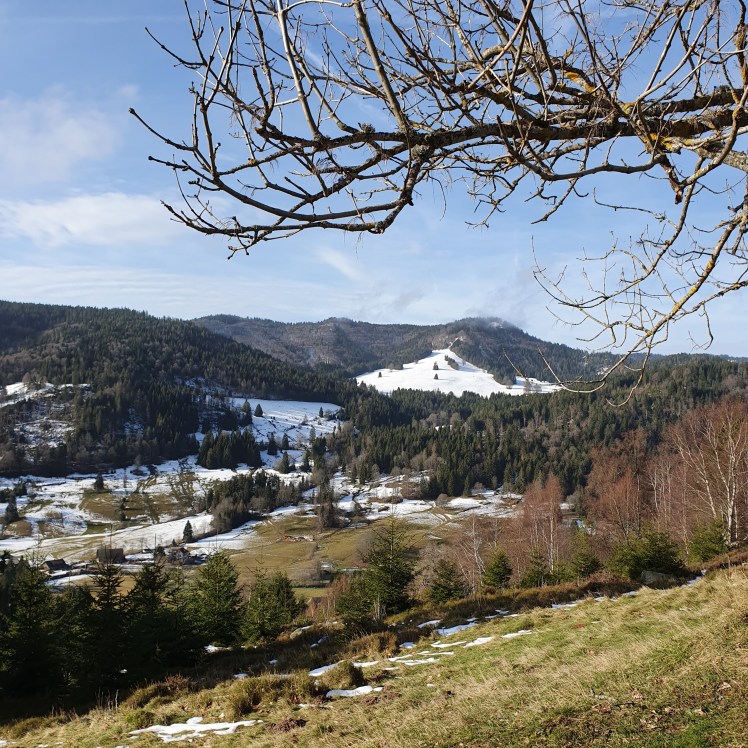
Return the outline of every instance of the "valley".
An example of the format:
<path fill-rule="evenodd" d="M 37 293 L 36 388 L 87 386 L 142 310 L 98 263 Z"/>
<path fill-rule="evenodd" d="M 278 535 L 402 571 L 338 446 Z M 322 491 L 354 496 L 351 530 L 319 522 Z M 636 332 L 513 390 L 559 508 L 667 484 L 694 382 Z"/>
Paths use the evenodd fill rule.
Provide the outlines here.
<path fill-rule="evenodd" d="M 634 372 L 615 375 L 604 392 L 580 394 L 529 373 L 532 341 L 497 321 L 462 320 L 439 330 L 385 329 L 337 320 L 301 329 L 309 347 L 322 335 L 314 366 L 300 366 L 292 344 L 286 361 L 195 325 L 126 311 L 0 303 L 0 581 L 0 745 L 25 747 L 56 743 L 113 748 L 186 740 L 198 745 L 338 744 L 451 746 L 549 744 L 559 736 L 576 746 L 629 744 L 636 721 L 660 740 L 719 735 L 723 745 L 740 745 L 742 642 L 740 590 L 746 582 L 747 472 L 733 474 L 735 492 L 723 497 L 716 484 L 726 464 L 748 465 L 748 368 L 744 361 L 682 356 L 652 361 L 639 385 Z M 707 638 L 706 658 L 720 658 L 720 672 L 702 673 L 693 647 Z M 591 359 L 568 348 L 562 367 L 583 372 Z M 386 336 L 400 346 L 398 356 L 383 360 Z M 505 363 L 521 359 L 529 370 L 506 374 Z M 434 713 L 453 703 L 456 709 L 441 726 Z M 330 362 L 348 350 L 350 369 Z M 366 340 L 375 341 L 363 368 Z M 418 732 L 424 714 L 430 728 Z"/>

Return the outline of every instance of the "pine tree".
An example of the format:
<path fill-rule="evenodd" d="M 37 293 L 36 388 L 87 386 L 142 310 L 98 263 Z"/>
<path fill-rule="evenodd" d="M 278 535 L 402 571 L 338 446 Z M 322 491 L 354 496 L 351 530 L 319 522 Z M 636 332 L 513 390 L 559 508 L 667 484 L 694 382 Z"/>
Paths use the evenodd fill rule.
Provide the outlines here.
<path fill-rule="evenodd" d="M 106 692 L 116 691 L 126 680 L 129 644 L 124 599 L 120 591 L 123 580 L 123 573 L 116 564 L 99 564 L 92 578 L 94 591 L 94 600 L 91 616 L 91 632 L 92 636 L 91 655 L 91 677 L 94 687 Z"/>
<path fill-rule="evenodd" d="M 578 531 L 573 540 L 574 551 L 570 560 L 570 569 L 577 580 L 584 579 L 590 576 L 602 568 L 602 564 L 595 554 L 591 550 L 588 537 L 584 532 Z"/>
<path fill-rule="evenodd" d="M 254 412 L 254 416 L 257 417 L 263 417 L 263 410 L 260 404 L 258 403 L 255 408 Z"/>
<path fill-rule="evenodd" d="M 439 558 L 434 564 L 431 570 L 431 581 L 427 591 L 428 599 L 435 603 L 443 603 L 454 599 L 458 599 L 466 596 L 468 590 L 458 566 L 453 560 L 445 558 Z"/>
<path fill-rule="evenodd" d="M 294 593 L 288 576 L 283 572 L 278 571 L 268 575 L 260 571 L 250 587 L 245 614 L 243 632 L 246 640 L 253 642 L 275 637 L 280 633 L 284 626 L 289 625 L 303 608 Z"/>
<path fill-rule="evenodd" d="M 9 595 L 7 613 L 0 618 L 0 673 L 9 693 L 24 695 L 51 692 L 61 684 L 61 654 L 58 647 L 58 638 L 55 630 L 57 622 L 51 593 L 45 583 L 45 577 L 40 569 L 21 562 L 17 568 Z"/>
<path fill-rule="evenodd" d="M 394 518 L 373 532 L 370 544 L 362 558 L 368 567 L 366 571 L 372 593 L 378 600 L 388 614 L 404 609 L 408 601 L 406 590 L 414 575 L 416 556 L 407 527 Z"/>
<path fill-rule="evenodd" d="M 526 588 L 543 586 L 547 584 L 550 575 L 550 571 L 540 550 L 538 547 L 533 547 L 527 569 L 520 582 L 520 586 Z"/>
<path fill-rule="evenodd" d="M 10 496 L 6 507 L 5 514 L 4 518 L 5 524 L 10 524 L 19 521 L 19 513 L 17 507 L 16 500 L 15 496 Z"/>
<path fill-rule="evenodd" d="M 238 584 L 238 574 L 226 551 L 219 551 L 209 557 L 207 561 L 198 571 L 192 589 L 192 604 L 197 630 L 206 643 L 212 642 L 224 645 L 232 645 L 238 642 L 241 629 L 243 610 L 242 596 Z"/>
<path fill-rule="evenodd" d="M 281 474 L 287 474 L 290 470 L 290 462 L 289 457 L 287 452 L 284 452 L 276 468 Z"/>
<path fill-rule="evenodd" d="M 192 526 L 190 521 L 188 520 L 185 524 L 183 531 L 182 542 L 185 543 L 194 543 L 194 535 Z"/>
<path fill-rule="evenodd" d="M 485 586 L 496 589 L 500 589 L 506 587 L 511 577 L 513 572 L 507 553 L 502 549 L 498 549 L 493 555 L 484 569 L 482 576 L 482 582 Z"/>
<path fill-rule="evenodd" d="M 278 448 L 274 433 L 271 433 L 268 439 L 267 452 L 269 456 L 276 456 L 278 452 Z"/>

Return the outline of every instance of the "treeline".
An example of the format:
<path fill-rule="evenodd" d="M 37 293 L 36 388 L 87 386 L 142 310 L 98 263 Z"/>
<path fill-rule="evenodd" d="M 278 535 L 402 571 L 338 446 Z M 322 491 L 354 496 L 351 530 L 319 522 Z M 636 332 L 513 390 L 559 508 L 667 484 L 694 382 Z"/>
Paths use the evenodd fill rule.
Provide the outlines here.
<path fill-rule="evenodd" d="M 195 321 L 211 330 L 260 349 L 284 361 L 325 371 L 337 371 L 351 377 L 378 368 L 396 368 L 429 355 L 433 351 L 451 346 L 455 353 L 492 372 L 499 381 L 513 381 L 517 370 L 528 376 L 544 380 L 549 374 L 546 361 L 551 361 L 559 377 L 569 379 L 582 376 L 592 376 L 602 368 L 612 365 L 613 357 L 608 354 L 591 354 L 563 345 L 540 340 L 507 323 L 489 319 L 465 319 L 441 325 L 374 324 L 334 318 L 315 323 L 284 323 L 261 319 L 246 319 L 228 315 L 217 315 Z"/>
<path fill-rule="evenodd" d="M 533 481 L 543 480 L 551 473 L 556 476 L 566 496 L 584 488 L 591 469 L 591 453 L 594 448 L 609 447 L 630 430 L 641 429 L 647 450 L 656 449 L 667 426 L 695 407 L 745 393 L 748 386 L 748 366 L 705 356 L 675 365 L 661 362 L 650 367 L 643 384 L 626 400 L 634 377 L 617 377 L 606 391 L 584 395 L 568 392 L 511 397 L 500 395 L 484 398 L 468 393 L 461 397 L 408 390 L 395 392 L 387 405 L 374 400 L 369 407 L 390 409 L 387 425 L 373 425 L 369 428 L 343 429 L 327 442 L 337 462 L 355 480 L 368 481 L 374 470 L 389 474 L 427 471 L 431 477 L 423 487 L 422 497 L 434 499 L 440 494 L 467 495 L 476 484 L 521 492 Z M 625 402 L 618 407 L 611 406 L 610 401 Z M 379 412 L 373 420 L 381 422 Z"/>
<path fill-rule="evenodd" d="M 202 657 L 208 644 L 228 646 L 248 642 L 255 643 L 276 635 L 297 616 L 301 608 L 285 575 L 277 573 L 270 575 L 259 574 L 246 591 L 239 588 L 236 571 L 224 552 L 211 556 L 189 581 L 178 567 L 167 570 L 162 564 L 148 564 L 136 575 L 130 592 L 124 593 L 122 572 L 114 565 L 99 566 L 91 588 L 78 587 L 54 594 L 47 585 L 45 573 L 24 561 L 14 564 L 4 558 L 0 563 L 0 697 L 6 705 L 14 699 L 32 697 L 42 704 L 86 703 L 97 699 L 113 699 L 125 688 L 192 665 Z"/>
<path fill-rule="evenodd" d="M 252 519 L 262 519 L 264 515 L 279 507 L 298 504 L 309 486 L 303 479 L 292 483 L 283 481 L 277 475 L 261 470 L 251 474 L 243 474 L 237 475 L 226 481 L 214 481 L 206 494 L 206 507 L 213 517 L 212 527 L 217 532 L 224 532 L 234 528 Z"/>

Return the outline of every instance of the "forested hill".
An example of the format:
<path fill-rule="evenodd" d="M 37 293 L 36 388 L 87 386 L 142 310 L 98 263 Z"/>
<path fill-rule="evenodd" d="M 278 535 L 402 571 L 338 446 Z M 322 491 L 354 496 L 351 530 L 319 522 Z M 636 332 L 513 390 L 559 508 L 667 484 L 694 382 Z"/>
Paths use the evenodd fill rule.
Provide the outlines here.
<path fill-rule="evenodd" d="M 373 324 L 333 318 L 316 323 L 283 323 L 254 318 L 250 319 L 227 315 L 217 315 L 194 320 L 198 325 L 264 351 L 287 362 L 322 369 L 342 369 L 349 377 L 380 368 L 396 368 L 451 345 L 455 353 L 474 364 L 493 373 L 499 381 L 512 378 L 518 369 L 523 375 L 547 380 L 550 374 L 544 357 L 562 379 L 590 377 L 611 364 L 613 358 L 605 354 L 591 354 L 563 345 L 540 340 L 499 319 L 466 319 L 446 324 L 429 326 Z"/>
<path fill-rule="evenodd" d="M 54 472 L 122 464 L 139 457 L 145 462 L 178 457 L 197 451 L 193 435 L 208 417 L 214 426 L 231 427 L 231 408 L 222 408 L 221 398 L 226 395 L 311 400 L 347 404 L 357 392 L 355 384 L 335 376 L 293 366 L 188 322 L 158 318 L 132 311 L 0 302 L 0 394 L 5 394 L 0 411 L 0 473 L 10 474 L 30 467 Z M 5 388 L 21 381 L 40 392 L 50 383 L 59 387 L 40 396 L 12 399 Z M 43 421 L 56 432 L 35 441 L 31 450 L 29 435 L 18 424 Z"/>

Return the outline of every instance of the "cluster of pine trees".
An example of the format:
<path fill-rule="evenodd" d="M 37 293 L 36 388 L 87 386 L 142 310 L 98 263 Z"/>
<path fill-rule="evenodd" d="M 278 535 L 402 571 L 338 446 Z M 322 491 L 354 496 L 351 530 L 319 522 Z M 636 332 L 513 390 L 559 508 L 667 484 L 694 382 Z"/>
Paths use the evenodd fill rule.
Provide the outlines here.
<path fill-rule="evenodd" d="M 145 565 L 136 576 L 128 594 L 122 590 L 123 574 L 116 565 L 99 566 L 91 588 L 75 587 L 56 594 L 49 589 L 45 573 L 25 561 L 13 563 L 6 558 L 0 561 L 0 698 L 33 697 L 46 703 L 87 702 L 188 666 L 202 657 L 208 644 L 230 646 L 246 642 L 258 642 L 277 635 L 302 609 L 285 574 L 259 574 L 246 591 L 239 588 L 237 572 L 227 555 L 223 551 L 210 556 L 189 581 L 178 567 L 168 568 L 159 563 Z"/>
<path fill-rule="evenodd" d="M 252 519 L 257 519 L 279 507 L 298 504 L 305 490 L 309 487 L 305 480 L 287 484 L 276 475 L 261 470 L 253 473 L 236 475 L 227 481 L 215 481 L 208 490 L 206 496 L 206 507 L 213 517 L 213 528 L 218 532 L 223 532 L 238 526 Z"/>

